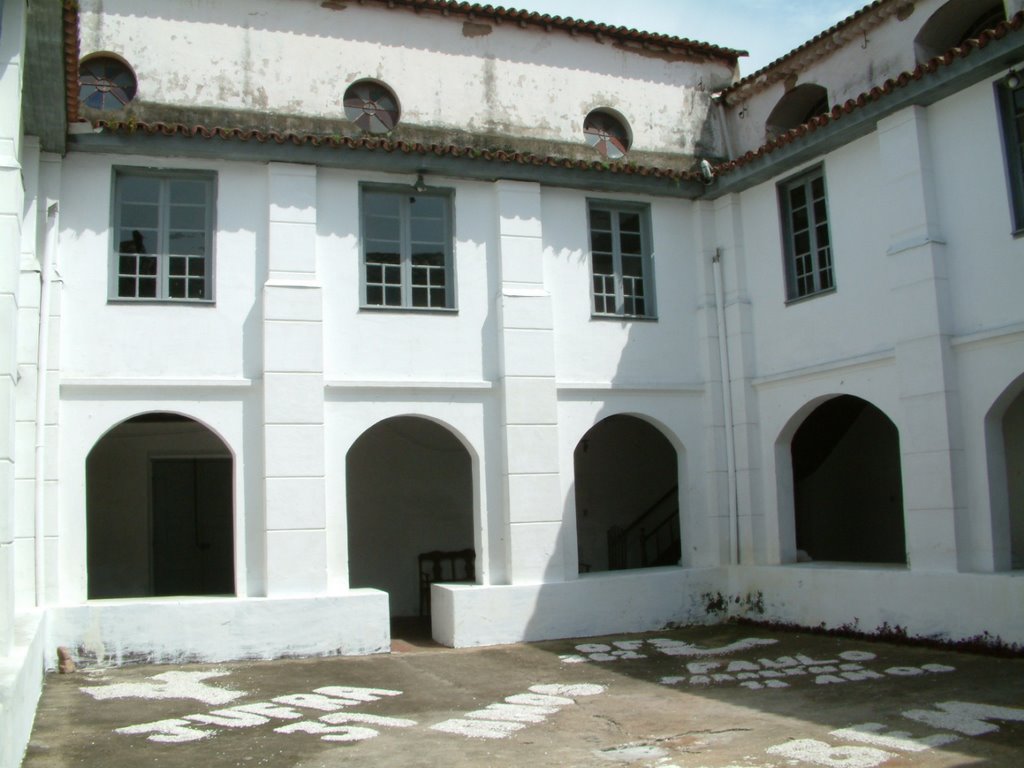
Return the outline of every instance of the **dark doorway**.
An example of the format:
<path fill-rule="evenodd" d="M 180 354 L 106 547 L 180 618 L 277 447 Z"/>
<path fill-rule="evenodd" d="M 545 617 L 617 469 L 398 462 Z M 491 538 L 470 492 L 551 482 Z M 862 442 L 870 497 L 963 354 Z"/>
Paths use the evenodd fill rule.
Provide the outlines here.
<path fill-rule="evenodd" d="M 475 581 L 472 462 L 469 453 L 457 437 L 444 426 L 422 417 L 403 416 L 386 419 L 367 430 L 354 443 L 346 456 L 349 574 L 351 587 L 372 587 L 388 592 L 391 617 L 420 617 L 429 614 L 430 581 Z M 439 564 L 435 575 L 433 564 Z"/>
<path fill-rule="evenodd" d="M 602 420 L 585 434 L 575 449 L 574 459 L 577 541 L 580 573 L 677 564 L 681 558 L 677 452 L 667 438 L 656 428 L 642 419 L 628 415 L 615 415 Z"/>
<path fill-rule="evenodd" d="M 115 427 L 96 443 L 86 460 L 88 598 L 100 598 L 234 594 L 233 461 L 225 445 L 214 433 L 194 420 L 174 414 L 156 413 L 135 417 Z"/>
<path fill-rule="evenodd" d="M 231 513 L 232 507 L 231 481 L 232 463 L 230 459 L 216 458 L 212 459 L 154 459 L 151 464 L 152 492 L 154 595 L 203 595 L 232 593 L 234 589 L 232 554 L 233 550 Z"/>
<path fill-rule="evenodd" d="M 898 429 L 879 409 L 859 398 L 845 395 L 828 400 L 813 411 L 797 430 L 791 443 L 797 549 L 801 551 L 798 559 L 871 563 L 906 563 L 900 452 Z"/>
<path fill-rule="evenodd" d="M 1024 392 L 1020 392 L 1011 403 L 1002 419 L 1002 427 L 1008 491 L 1010 534 L 1010 568 L 1015 569 L 1024 569 Z"/>

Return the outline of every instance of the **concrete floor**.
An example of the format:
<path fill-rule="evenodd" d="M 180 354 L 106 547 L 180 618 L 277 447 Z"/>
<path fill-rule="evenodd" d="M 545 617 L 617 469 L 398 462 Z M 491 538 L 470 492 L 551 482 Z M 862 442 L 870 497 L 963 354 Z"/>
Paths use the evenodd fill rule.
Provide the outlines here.
<path fill-rule="evenodd" d="M 393 654 L 380 656 L 173 666 L 137 666 L 48 676 L 24 766 L 30 768 L 65 766 L 362 766 L 411 768 L 417 766 L 634 766 L 638 768 L 757 768 L 812 765 L 847 768 L 914 766 L 1024 766 L 1024 661 L 730 625 L 632 635 L 463 650 L 442 649 L 424 641 L 396 641 Z"/>

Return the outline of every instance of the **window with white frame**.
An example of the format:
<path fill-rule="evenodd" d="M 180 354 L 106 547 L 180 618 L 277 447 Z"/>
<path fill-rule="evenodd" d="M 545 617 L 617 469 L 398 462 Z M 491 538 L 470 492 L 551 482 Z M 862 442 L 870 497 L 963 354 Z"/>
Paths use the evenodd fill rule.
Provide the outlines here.
<path fill-rule="evenodd" d="M 589 204 L 589 222 L 591 257 L 593 313 L 599 316 L 634 317 L 651 318 L 655 316 L 649 211 L 645 206 L 640 206 L 591 200 Z"/>
<path fill-rule="evenodd" d="M 835 286 L 832 247 L 828 218 L 826 187 L 823 167 L 818 167 L 779 184 L 779 193 L 782 216 L 783 241 L 787 284 L 787 300 L 794 300 L 834 290 Z"/>
<path fill-rule="evenodd" d="M 118 169 L 115 173 L 114 238 L 111 298 L 177 301 L 210 301 L 213 297 L 213 213 L 215 180 L 212 173 Z"/>
<path fill-rule="evenodd" d="M 996 84 L 1002 121 L 1004 152 L 1013 223 L 1013 232 L 1018 233 L 1024 231 L 1024 81 L 1015 71 Z"/>
<path fill-rule="evenodd" d="M 383 188 L 366 187 L 362 189 L 363 306 L 405 309 L 453 309 L 455 304 L 452 245 L 451 196 L 446 192 L 420 192 Z"/>

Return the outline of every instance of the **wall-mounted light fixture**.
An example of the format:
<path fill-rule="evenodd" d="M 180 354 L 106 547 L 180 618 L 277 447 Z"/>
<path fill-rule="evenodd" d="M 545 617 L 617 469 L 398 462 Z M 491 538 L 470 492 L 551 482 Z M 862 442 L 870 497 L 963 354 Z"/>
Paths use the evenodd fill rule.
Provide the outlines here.
<path fill-rule="evenodd" d="M 427 186 L 425 182 L 423 173 L 418 173 L 416 180 L 413 186 L 414 190 L 419 193 L 423 193 L 427 190 Z"/>
<path fill-rule="evenodd" d="M 1014 89 L 1018 88 L 1021 84 L 1021 76 L 1016 72 L 1015 68 L 1011 68 L 1005 77 L 1004 81 L 1007 87 Z"/>

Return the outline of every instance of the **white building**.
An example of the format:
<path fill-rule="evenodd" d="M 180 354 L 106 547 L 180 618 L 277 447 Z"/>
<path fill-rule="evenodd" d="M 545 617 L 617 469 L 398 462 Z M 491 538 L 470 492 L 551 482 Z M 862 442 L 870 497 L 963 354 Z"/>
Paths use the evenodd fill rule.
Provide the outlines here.
<path fill-rule="evenodd" d="M 430 613 L 435 639 L 456 646 L 640 630 L 740 616 L 804 625 L 904 628 L 912 636 L 1024 643 L 1024 223 L 1023 15 L 1016 0 L 878 0 L 761 71 L 739 79 L 737 50 L 632 30 L 436 0 L 204 3 L 168 0 L 1 1 L 0 8 L 0 424 L 0 765 L 17 765 L 46 668 L 62 645 L 82 664 L 386 652 L 390 618 Z M 456 583 L 430 587 L 433 563 L 456 566 Z"/>

